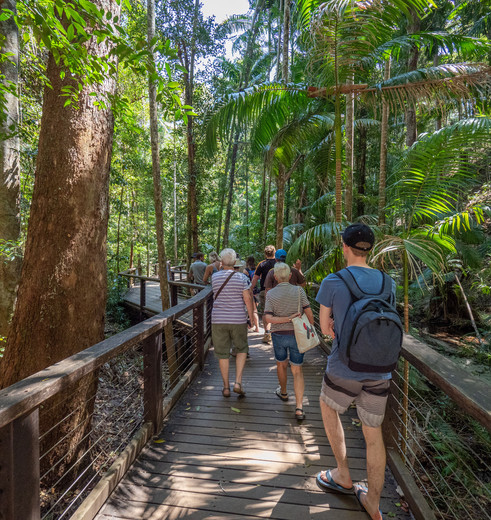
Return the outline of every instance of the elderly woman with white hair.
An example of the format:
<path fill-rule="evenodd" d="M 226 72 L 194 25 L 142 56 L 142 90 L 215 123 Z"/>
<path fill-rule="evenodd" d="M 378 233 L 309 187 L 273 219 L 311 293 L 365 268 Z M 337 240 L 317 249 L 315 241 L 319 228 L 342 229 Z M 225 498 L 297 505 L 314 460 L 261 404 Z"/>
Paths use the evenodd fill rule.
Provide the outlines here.
<path fill-rule="evenodd" d="M 242 385 L 242 377 L 249 349 L 248 344 L 247 324 L 248 316 L 251 324 L 254 312 L 249 279 L 243 274 L 234 270 L 237 257 L 236 252 L 232 249 L 226 248 L 220 254 L 223 269 L 213 274 L 211 279 L 214 296 L 214 301 L 212 313 L 212 338 L 215 355 L 218 359 L 223 382 L 222 396 L 230 398 L 229 365 L 229 360 L 232 344 L 236 350 L 236 373 L 233 391 L 241 397 L 246 395 Z"/>
<path fill-rule="evenodd" d="M 288 401 L 289 397 L 287 391 L 287 371 L 289 359 L 293 378 L 296 403 L 295 418 L 300 421 L 306 417 L 303 408 L 304 380 L 302 366 L 305 354 L 299 352 L 296 341 L 292 319 L 304 312 L 312 325 L 315 321 L 306 293 L 302 287 L 289 284 L 291 269 L 286 263 L 278 262 L 274 267 L 274 276 L 279 284 L 267 292 L 263 320 L 271 324 L 272 339 L 277 367 L 277 374 L 279 385 L 275 393 L 283 401 Z"/>

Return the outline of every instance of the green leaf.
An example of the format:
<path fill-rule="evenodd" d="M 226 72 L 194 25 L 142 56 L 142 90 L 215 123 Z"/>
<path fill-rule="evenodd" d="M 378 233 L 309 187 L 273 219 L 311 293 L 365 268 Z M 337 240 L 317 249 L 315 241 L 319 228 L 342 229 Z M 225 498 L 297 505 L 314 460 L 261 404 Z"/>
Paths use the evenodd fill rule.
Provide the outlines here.
<path fill-rule="evenodd" d="M 236 413 L 241 413 L 241 410 L 237 408 L 231 407 L 231 410 Z"/>

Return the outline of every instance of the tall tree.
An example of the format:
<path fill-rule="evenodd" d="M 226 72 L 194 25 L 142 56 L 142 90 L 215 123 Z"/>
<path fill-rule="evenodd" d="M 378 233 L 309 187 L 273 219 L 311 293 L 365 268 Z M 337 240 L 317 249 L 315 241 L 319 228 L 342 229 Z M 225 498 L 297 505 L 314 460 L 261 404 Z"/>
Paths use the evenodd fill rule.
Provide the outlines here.
<path fill-rule="evenodd" d="M 65 106 L 67 100 L 63 93 L 68 88 L 78 88 L 80 78 L 64 68 L 63 60 L 57 61 L 50 53 L 47 66 L 47 76 L 51 87 L 45 88 L 33 195 L 18 297 L 2 365 L 1 386 L 8 386 L 42 369 L 95 344 L 104 338 L 104 318 L 107 288 L 106 265 L 106 240 L 108 217 L 108 191 L 113 129 L 113 117 L 110 109 L 97 106 L 97 100 L 115 92 L 115 76 L 108 75 L 101 83 L 83 86 L 78 95 L 78 109 L 71 105 Z M 43 438 L 43 451 L 50 453 L 41 462 L 46 471 L 61 457 L 63 461 L 46 478 L 46 482 L 57 479 L 56 473 L 83 462 L 97 381 L 92 375 L 84 378 L 62 396 L 55 397 L 40 418 L 40 431 L 51 432 Z M 85 44 L 88 55 L 106 60 L 112 48 L 112 41 L 89 38 Z M 120 9 L 116 0 L 96 0 L 96 7 L 117 17 Z M 59 439 L 66 436 L 66 442 L 58 443 Z"/>
<path fill-rule="evenodd" d="M 18 135 L 19 109 L 17 88 L 18 82 L 19 44 L 18 29 L 12 16 L 3 21 L 0 17 L 0 53 L 4 55 L 0 60 L 0 77 L 2 81 L 0 88 L 0 152 L 0 336 L 7 336 L 8 327 L 14 304 L 16 289 L 20 274 L 20 258 L 7 249 L 16 249 L 15 245 L 20 237 L 20 165 L 20 145 Z M 0 13 L 7 9 L 15 13 L 16 9 L 16 0 L 0 0 Z M 2 243 L 6 248 L 3 254 L 1 250 Z"/>
<path fill-rule="evenodd" d="M 168 284 L 167 260 L 165 246 L 161 178 L 157 106 L 157 91 L 155 78 L 149 73 L 149 102 L 153 181 L 154 191 L 154 199 L 158 256 L 158 269 L 162 306 L 162 311 L 170 308 L 170 298 Z M 155 0 L 147 0 L 147 27 L 149 50 L 149 70 L 155 70 L 154 44 L 155 34 Z M 172 325 L 172 321 L 164 329 L 169 374 L 172 384 L 177 378 L 177 366 Z"/>
<path fill-rule="evenodd" d="M 284 0 L 283 28 L 283 50 L 282 54 L 283 58 L 282 65 L 282 78 L 284 83 L 288 83 L 289 79 L 289 47 L 290 25 L 290 20 L 291 16 L 290 9 L 290 0 Z"/>
<path fill-rule="evenodd" d="M 387 100 L 383 98 L 382 103 L 382 113 L 380 139 L 380 160 L 379 183 L 378 212 L 378 224 L 382 226 L 385 222 L 386 187 L 387 163 L 388 126 L 389 112 L 389 104 Z M 384 76 L 384 81 L 388 81 L 390 77 L 391 62 L 389 57 L 385 63 Z"/>

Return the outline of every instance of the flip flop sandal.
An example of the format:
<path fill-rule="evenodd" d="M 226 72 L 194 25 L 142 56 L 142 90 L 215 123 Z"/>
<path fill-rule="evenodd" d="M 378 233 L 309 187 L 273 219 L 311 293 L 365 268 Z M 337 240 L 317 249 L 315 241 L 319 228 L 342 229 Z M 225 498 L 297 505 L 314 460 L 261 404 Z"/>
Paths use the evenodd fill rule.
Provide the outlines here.
<path fill-rule="evenodd" d="M 318 473 L 316 477 L 316 483 L 320 489 L 326 492 L 336 491 L 345 494 L 353 494 L 355 490 L 353 486 L 350 488 L 346 488 L 336 483 L 333 479 L 331 474 L 331 470 L 325 470 L 325 481 L 321 476 L 322 471 Z"/>
<path fill-rule="evenodd" d="M 239 396 L 239 397 L 247 395 L 243 388 L 241 383 L 236 382 L 234 383 L 233 392 L 238 394 Z"/>
<path fill-rule="evenodd" d="M 222 389 L 222 393 L 223 397 L 229 397 L 231 396 L 230 389 L 229 387 L 225 387 Z"/>
<path fill-rule="evenodd" d="M 282 392 L 281 394 L 281 387 L 279 386 L 276 390 L 275 392 L 276 396 L 282 400 L 283 401 L 288 401 L 289 399 L 288 393 L 283 394 Z"/>
<path fill-rule="evenodd" d="M 302 408 L 296 408 L 295 412 L 295 417 L 298 421 L 301 421 L 305 419 L 305 414 Z M 302 412 L 300 414 L 296 413 L 298 411 Z"/>
<path fill-rule="evenodd" d="M 361 500 L 361 496 L 362 494 L 366 494 L 368 491 L 365 487 L 361 486 L 354 486 L 356 497 L 362 509 L 368 513 L 368 512 L 363 504 Z M 381 509 L 379 509 L 380 516 L 381 520 L 385 520 L 384 519 Z"/>

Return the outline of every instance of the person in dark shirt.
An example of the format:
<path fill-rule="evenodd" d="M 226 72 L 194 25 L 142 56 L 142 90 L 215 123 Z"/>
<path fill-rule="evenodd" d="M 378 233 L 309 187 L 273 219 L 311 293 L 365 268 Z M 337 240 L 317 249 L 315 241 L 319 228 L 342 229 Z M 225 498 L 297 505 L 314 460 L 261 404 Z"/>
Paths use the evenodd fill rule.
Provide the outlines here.
<path fill-rule="evenodd" d="M 255 288 L 259 279 L 260 281 L 260 286 L 259 299 L 260 307 L 259 312 L 263 314 L 265 303 L 265 280 L 268 273 L 274 266 L 276 262 L 274 257 L 275 253 L 275 247 L 272 245 L 267 245 L 264 250 L 265 256 L 266 258 L 258 264 L 254 275 L 252 279 L 252 288 Z M 271 325 L 268 323 L 263 325 L 265 332 L 262 341 L 265 343 L 271 343 L 271 335 L 270 331 Z"/>
<path fill-rule="evenodd" d="M 289 282 L 290 284 L 305 287 L 306 281 L 304 276 L 296 267 L 291 267 L 291 276 Z M 271 269 L 267 275 L 265 281 L 265 287 L 266 293 L 271 289 L 277 286 L 278 283 L 274 275 L 274 269 Z M 287 253 L 284 249 L 278 249 L 275 254 L 275 260 L 277 263 L 286 261 Z"/>

